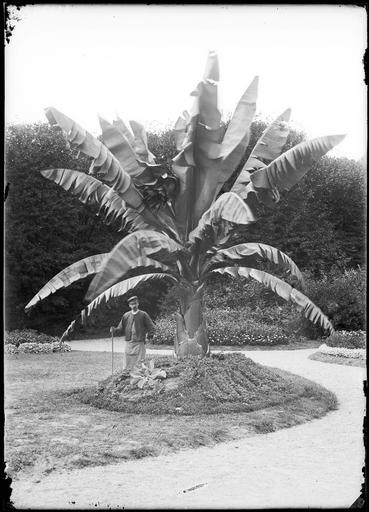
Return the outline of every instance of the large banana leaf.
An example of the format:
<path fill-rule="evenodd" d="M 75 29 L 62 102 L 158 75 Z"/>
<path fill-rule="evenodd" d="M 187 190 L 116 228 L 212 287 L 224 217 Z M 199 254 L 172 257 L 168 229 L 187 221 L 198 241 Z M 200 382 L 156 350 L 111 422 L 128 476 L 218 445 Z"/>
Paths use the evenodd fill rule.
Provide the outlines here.
<path fill-rule="evenodd" d="M 177 280 L 173 275 L 164 273 L 152 273 L 150 274 L 144 274 L 133 277 L 120 282 L 111 287 L 96 297 L 86 308 L 81 311 L 80 315 L 81 323 L 85 325 L 87 317 L 92 313 L 92 311 L 102 303 L 102 301 L 108 302 L 111 298 L 125 295 L 127 293 L 140 284 L 148 280 L 168 278 L 177 281 Z M 76 322 L 75 318 L 69 325 L 62 335 L 61 340 L 65 339 L 73 332 Z"/>
<path fill-rule="evenodd" d="M 185 116 L 176 126 L 178 132 L 177 147 L 181 148 L 180 152 L 173 160 L 174 164 L 173 169 L 180 181 L 180 187 L 175 206 L 176 216 L 183 233 L 189 233 L 195 226 L 204 211 L 210 206 L 213 201 L 217 180 L 220 161 L 210 157 L 211 146 L 220 142 L 223 131 L 220 125 L 221 116 L 217 106 L 217 87 L 218 67 L 216 54 L 209 54 L 203 81 L 199 83 L 196 89 L 192 94 L 194 102 L 189 116 Z M 183 204 L 191 211 L 191 215 L 187 216 L 182 208 Z"/>
<path fill-rule="evenodd" d="M 281 155 L 266 167 L 258 170 L 251 174 L 251 180 L 255 188 L 283 190 L 288 190 L 297 183 L 318 159 L 344 139 L 345 135 L 333 135 L 329 136 L 319 137 L 312 140 L 300 143 Z"/>
<path fill-rule="evenodd" d="M 92 301 L 101 293 L 123 279 L 128 272 L 134 269 L 139 269 L 149 267 L 153 267 L 165 271 L 170 270 L 166 263 L 172 263 L 177 253 L 183 250 L 183 247 L 165 235 L 154 231 L 143 230 L 131 234 L 122 239 L 107 256 L 103 263 L 101 270 L 95 277 L 91 283 L 88 291 L 86 295 L 86 300 Z"/>
<path fill-rule="evenodd" d="M 303 277 L 297 266 L 290 257 L 281 251 L 269 245 L 258 243 L 243 243 L 225 249 L 221 249 L 208 261 L 208 266 L 213 268 L 216 267 L 226 266 L 233 263 L 246 262 L 248 267 L 249 267 L 260 259 L 268 261 L 287 269 L 289 273 L 303 283 Z"/>
<path fill-rule="evenodd" d="M 264 166 L 279 157 L 286 143 L 290 131 L 288 123 L 291 115 L 291 109 L 287 109 L 273 121 L 271 125 L 265 129 L 262 135 L 257 142 L 244 167 L 247 170 L 253 170 L 257 167 Z"/>
<path fill-rule="evenodd" d="M 167 273 L 156 273 L 144 274 L 132 277 L 119 282 L 108 289 L 99 295 L 85 308 L 86 316 L 89 316 L 94 309 L 103 301 L 108 302 L 111 298 L 121 296 L 125 294 L 132 289 L 143 282 L 148 280 L 168 278 L 176 282 L 177 282 L 177 278 L 172 275 Z"/>
<path fill-rule="evenodd" d="M 96 205 L 100 208 L 99 213 L 103 212 L 108 223 L 118 219 L 123 220 L 127 208 L 121 197 L 112 189 L 95 178 L 82 172 L 69 169 L 49 169 L 40 171 L 41 175 L 60 186 L 65 190 L 78 198 L 84 204 Z M 121 229 L 125 226 L 122 224 Z"/>
<path fill-rule="evenodd" d="M 121 166 L 119 162 L 109 150 L 106 146 L 76 123 L 71 119 L 53 107 L 46 108 L 46 115 L 51 125 L 58 125 L 66 134 L 68 141 L 77 147 L 79 151 L 95 159 L 91 168 L 91 174 L 97 174 L 100 179 L 112 186 L 123 199 L 132 207 L 137 209 L 144 208 L 143 201 L 141 196 L 134 186 L 128 173 Z"/>
<path fill-rule="evenodd" d="M 43 286 L 25 307 L 25 311 L 28 311 L 36 305 L 40 301 L 59 290 L 59 289 L 67 287 L 74 282 L 96 273 L 100 270 L 103 261 L 109 253 L 104 253 L 102 254 L 94 255 L 83 259 L 69 266 L 61 271 Z"/>
<path fill-rule="evenodd" d="M 324 313 L 309 299 L 302 293 L 280 279 L 266 272 L 246 267 L 228 267 L 224 268 L 216 269 L 212 271 L 224 274 L 228 274 L 235 278 L 238 277 L 242 277 L 251 278 L 261 283 L 269 288 L 275 293 L 287 301 L 291 302 L 296 305 L 306 318 L 332 333 L 334 330 L 333 326 Z"/>
<path fill-rule="evenodd" d="M 247 204 L 245 204 L 240 197 L 232 192 L 228 192 L 221 195 L 215 202 L 202 216 L 197 226 L 189 235 L 189 239 L 193 244 L 196 240 L 200 240 L 209 233 L 209 228 L 216 228 L 217 224 L 224 222 L 228 223 L 237 224 L 249 224 L 254 222 L 258 219 L 254 215 L 254 213 Z"/>
<path fill-rule="evenodd" d="M 250 180 L 250 171 L 257 170 L 264 167 L 279 156 L 287 140 L 289 129 L 288 123 L 291 113 L 291 109 L 288 109 L 279 116 L 273 122 L 262 134 L 236 180 L 231 190 L 236 193 L 241 193 L 245 186 Z"/>
<path fill-rule="evenodd" d="M 258 89 L 258 77 L 255 77 L 241 99 L 230 122 L 221 145 L 219 155 L 222 159 L 218 178 L 218 182 L 215 193 L 215 198 L 217 196 L 225 182 L 235 171 L 240 163 L 249 143 L 250 137 L 250 128 L 256 109 L 256 104 Z"/>
<path fill-rule="evenodd" d="M 132 148 L 134 145 L 134 137 L 130 130 L 128 128 L 123 121 L 119 116 L 116 116 L 116 120 L 113 120 L 113 125 L 121 131 L 128 141 Z"/>
<path fill-rule="evenodd" d="M 123 169 L 132 177 L 138 176 L 143 170 L 137 161 L 137 156 L 134 150 L 126 136 L 118 127 L 111 124 L 103 118 L 99 117 L 99 120 L 102 131 L 102 139 L 104 143 L 115 157 L 116 157 Z"/>
<path fill-rule="evenodd" d="M 150 151 L 148 147 L 147 136 L 146 132 L 143 126 L 139 123 L 130 119 L 130 125 L 134 135 L 134 145 L 135 151 L 139 158 L 144 162 L 148 164 L 155 164 L 155 160 L 154 156 Z"/>
<path fill-rule="evenodd" d="M 244 138 L 249 136 L 250 128 L 256 109 L 256 104 L 258 88 L 258 77 L 256 76 L 248 87 L 238 103 L 234 113 L 228 126 L 221 144 L 217 146 L 212 146 L 211 157 L 214 158 L 221 158 L 225 159 L 246 139 Z M 234 170 L 226 169 L 230 176 Z M 227 179 L 228 175 L 224 178 Z"/>

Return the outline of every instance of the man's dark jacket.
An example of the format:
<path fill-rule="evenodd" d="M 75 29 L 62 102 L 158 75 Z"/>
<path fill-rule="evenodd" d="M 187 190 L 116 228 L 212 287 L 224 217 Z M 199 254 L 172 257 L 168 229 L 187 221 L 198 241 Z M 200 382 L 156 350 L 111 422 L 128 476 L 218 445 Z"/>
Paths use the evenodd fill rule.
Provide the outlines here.
<path fill-rule="evenodd" d="M 122 318 L 117 328 L 119 330 L 124 330 L 126 341 L 131 341 L 132 334 L 132 330 L 133 322 L 135 322 L 136 339 L 140 341 L 145 341 L 146 334 L 152 335 L 154 333 L 155 327 L 149 315 L 144 311 L 139 310 L 135 315 L 130 311 L 125 313 Z"/>

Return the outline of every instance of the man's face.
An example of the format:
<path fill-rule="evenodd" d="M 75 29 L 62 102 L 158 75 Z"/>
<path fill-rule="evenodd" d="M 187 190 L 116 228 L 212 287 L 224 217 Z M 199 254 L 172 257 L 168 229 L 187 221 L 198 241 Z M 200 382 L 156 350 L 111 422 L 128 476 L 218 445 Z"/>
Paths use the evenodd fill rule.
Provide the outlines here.
<path fill-rule="evenodd" d="M 138 300 L 136 298 L 136 300 L 129 302 L 129 307 L 130 307 L 132 311 L 137 311 L 139 304 Z"/>

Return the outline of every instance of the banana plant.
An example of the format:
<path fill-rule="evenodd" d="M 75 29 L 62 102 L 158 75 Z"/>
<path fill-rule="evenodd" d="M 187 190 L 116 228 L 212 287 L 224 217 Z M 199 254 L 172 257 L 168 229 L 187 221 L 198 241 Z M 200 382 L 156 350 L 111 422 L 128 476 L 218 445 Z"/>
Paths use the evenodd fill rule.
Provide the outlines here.
<path fill-rule="evenodd" d="M 146 280 L 169 279 L 176 287 L 179 304 L 174 350 L 177 357 L 182 358 L 188 355 L 207 355 L 210 351 L 203 309 L 204 290 L 208 277 L 215 273 L 255 280 L 265 285 L 282 298 L 295 304 L 307 318 L 332 333 L 334 328 L 325 314 L 300 291 L 286 282 L 260 268 L 263 262 L 270 262 L 283 269 L 303 287 L 302 274 L 290 257 L 273 247 L 260 243 L 245 243 L 229 246 L 232 232 L 239 225 L 249 225 L 259 220 L 268 208 L 274 208 L 283 194 L 298 182 L 317 160 L 342 140 L 345 135 L 329 135 L 298 144 L 290 150 L 283 152 L 289 131 L 288 124 L 290 109 L 283 112 L 263 133 L 237 177 L 230 192 L 220 194 L 222 185 L 239 167 L 249 143 L 251 125 L 256 108 L 258 77 L 254 78 L 241 98 L 227 127 L 222 122 L 217 100 L 219 73 L 218 59 L 214 52 L 210 52 L 203 77 L 193 92 L 194 102 L 191 110 L 183 112 L 174 126 L 177 153 L 168 172 L 157 162 L 148 147 L 146 131 L 139 123 L 130 120 L 130 130 L 119 117 L 112 123 L 100 118 L 102 133 L 98 140 L 67 116 L 52 107 L 45 110 L 50 123 L 59 127 L 72 147 L 92 158 L 89 173 L 66 169 L 45 169 L 41 174 L 78 198 L 85 204 L 94 204 L 105 222 L 119 221 L 119 230 L 130 231 L 108 254 L 91 256 L 63 270 L 44 286 L 26 306 L 27 311 L 50 294 L 78 279 L 94 275 L 85 298 L 90 303 L 67 328 L 61 339 L 71 334 L 77 320 L 84 322 L 94 309 L 102 302 L 125 294 Z"/>

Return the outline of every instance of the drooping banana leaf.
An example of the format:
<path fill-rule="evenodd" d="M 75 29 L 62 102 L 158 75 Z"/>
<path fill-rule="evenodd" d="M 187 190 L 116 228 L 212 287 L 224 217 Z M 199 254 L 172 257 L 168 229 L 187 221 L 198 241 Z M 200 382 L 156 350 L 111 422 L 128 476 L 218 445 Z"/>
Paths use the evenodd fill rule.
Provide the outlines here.
<path fill-rule="evenodd" d="M 65 268 L 44 285 L 24 308 L 26 312 L 32 308 L 40 301 L 62 288 L 68 287 L 69 285 L 78 280 L 83 279 L 88 276 L 97 273 L 100 269 L 103 261 L 109 253 L 104 253 L 91 256 L 83 259 Z"/>
<path fill-rule="evenodd" d="M 90 205 L 95 205 L 99 207 L 99 213 L 103 213 L 108 224 L 116 220 L 123 220 L 127 207 L 121 197 L 112 189 L 95 178 L 82 172 L 70 169 L 48 169 L 39 172 L 44 177 L 52 181 L 79 199 L 82 203 Z M 120 230 L 124 229 L 124 223 L 122 223 Z M 134 209 L 135 215 L 140 217 Z"/>
<path fill-rule="evenodd" d="M 286 142 L 290 130 L 289 129 L 288 123 L 291 113 L 291 109 L 286 109 L 281 115 L 276 118 L 270 126 L 266 128 L 262 135 L 259 139 L 245 164 L 242 169 L 231 190 L 236 193 L 241 192 L 250 180 L 250 171 L 257 170 L 264 167 L 279 156 Z"/>
<path fill-rule="evenodd" d="M 174 281 L 178 281 L 173 275 L 164 273 L 152 273 L 150 274 L 144 274 L 133 277 L 120 282 L 111 287 L 99 295 L 85 308 L 81 311 L 80 316 L 81 323 L 85 324 L 88 317 L 96 307 L 98 307 L 103 301 L 108 302 L 111 298 L 125 295 L 127 293 L 140 284 L 148 280 L 168 278 Z M 66 339 L 74 330 L 77 319 L 76 319 L 71 322 L 63 334 L 61 340 Z"/>
<path fill-rule="evenodd" d="M 228 223 L 237 224 L 249 224 L 255 222 L 257 219 L 248 205 L 244 203 L 240 197 L 232 192 L 228 192 L 221 195 L 215 202 L 202 216 L 197 226 L 189 235 L 189 241 L 193 243 L 197 240 L 203 239 L 209 232 L 209 228 L 214 229 L 218 223 L 225 221 Z M 222 236 L 227 235 L 224 232 Z"/>
<path fill-rule="evenodd" d="M 124 278 L 127 273 L 132 270 L 149 267 L 153 267 L 165 272 L 170 269 L 166 263 L 174 263 L 176 254 L 184 248 L 167 236 L 161 233 L 147 230 L 143 230 L 131 234 L 122 239 L 107 256 L 102 265 L 101 270 L 92 281 L 86 296 L 86 300 L 90 301 L 94 299 L 108 288 Z"/>
<path fill-rule="evenodd" d="M 334 332 L 333 326 L 329 320 L 319 307 L 318 307 L 302 293 L 280 279 L 266 272 L 246 267 L 227 267 L 225 268 L 216 269 L 212 271 L 223 274 L 228 274 L 235 278 L 242 277 L 251 278 L 261 283 L 269 288 L 275 293 L 287 301 L 291 302 L 296 305 L 306 318 L 332 333 Z"/>
<path fill-rule="evenodd" d="M 312 140 L 303 142 L 295 146 L 280 156 L 267 166 L 252 173 L 250 179 L 255 188 L 258 189 L 259 199 L 267 204 L 270 197 L 270 192 L 277 191 L 278 193 L 282 190 L 288 190 L 298 182 L 318 159 L 344 139 L 345 135 L 332 135 L 330 136 L 319 137 Z"/>
<path fill-rule="evenodd" d="M 45 111 L 50 124 L 59 126 L 65 133 L 69 142 L 78 148 L 78 150 L 94 159 L 91 169 L 91 174 L 97 174 L 98 178 L 105 182 L 114 188 L 121 197 L 133 208 L 140 209 L 144 208 L 143 201 L 141 196 L 134 186 L 128 173 L 123 170 L 119 162 L 109 150 L 106 146 L 76 123 L 71 119 L 53 107 L 49 107 Z"/>
<path fill-rule="evenodd" d="M 103 301 L 108 302 L 111 298 L 121 296 L 125 294 L 132 289 L 143 282 L 149 280 L 156 279 L 160 279 L 167 278 L 177 282 L 176 277 L 170 274 L 166 273 L 161 273 L 157 273 L 143 274 L 129 278 L 119 282 L 108 289 L 104 292 L 99 295 L 85 308 L 86 316 L 89 316 L 94 309 Z"/>
<path fill-rule="evenodd" d="M 287 270 L 290 274 L 298 279 L 300 283 L 303 283 L 303 277 L 297 266 L 290 257 L 281 251 L 267 244 L 255 243 L 243 243 L 224 249 L 219 249 L 216 253 L 208 262 L 208 266 L 212 268 L 218 268 L 236 263 L 244 265 L 241 261 L 246 263 L 249 268 L 252 264 L 260 259 L 271 262 Z"/>
<path fill-rule="evenodd" d="M 73 320 L 69 325 L 65 331 L 62 335 L 60 339 L 60 342 L 63 342 L 66 338 L 67 340 L 69 336 L 73 331 L 75 327 L 76 320 Z"/>

